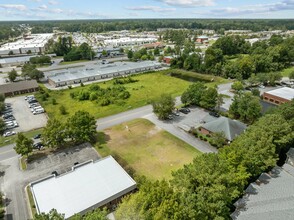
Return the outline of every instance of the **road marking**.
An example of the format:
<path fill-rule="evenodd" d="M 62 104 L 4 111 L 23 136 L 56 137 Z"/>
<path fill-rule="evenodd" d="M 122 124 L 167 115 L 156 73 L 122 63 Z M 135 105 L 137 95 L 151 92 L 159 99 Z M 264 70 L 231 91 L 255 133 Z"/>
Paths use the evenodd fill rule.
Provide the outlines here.
<path fill-rule="evenodd" d="M 99 125 L 104 124 L 115 121 L 119 120 L 123 118 L 125 118 L 129 116 L 137 114 L 145 111 L 149 111 L 149 109 L 145 109 L 140 111 L 139 111 L 125 115 L 121 116 L 122 117 L 117 117 L 113 119 L 103 122 L 97 122 L 98 124 L 98 128 L 99 126 Z"/>

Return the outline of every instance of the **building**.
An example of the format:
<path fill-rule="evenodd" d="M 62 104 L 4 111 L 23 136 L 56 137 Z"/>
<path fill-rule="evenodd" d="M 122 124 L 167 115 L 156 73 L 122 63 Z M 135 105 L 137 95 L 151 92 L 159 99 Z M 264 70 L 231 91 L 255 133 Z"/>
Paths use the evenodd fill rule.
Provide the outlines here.
<path fill-rule="evenodd" d="M 199 36 L 198 38 L 197 36 L 196 42 L 198 43 L 205 44 L 203 43 L 208 43 L 208 36 Z"/>
<path fill-rule="evenodd" d="M 6 97 L 17 95 L 34 92 L 39 90 L 39 86 L 36 80 L 31 80 L 29 81 L 23 81 L 12 83 L 0 85 L 0 94 L 4 94 L 5 98 Z"/>
<path fill-rule="evenodd" d="M 30 183 L 30 186 L 34 201 L 37 213 L 48 213 L 53 207 L 60 213 L 64 213 L 66 219 L 77 213 L 83 214 L 96 208 L 106 206 L 110 208 L 118 202 L 125 195 L 132 192 L 136 189 L 136 183 L 118 163 L 117 163 L 111 155 L 107 157 L 94 162 L 90 161 L 72 167 L 72 171 L 59 176 L 52 175 L 34 182 Z"/>
<path fill-rule="evenodd" d="M 200 132 L 205 135 L 214 133 L 218 132 L 222 132 L 225 136 L 226 140 L 231 141 L 243 132 L 247 127 L 245 124 L 239 121 L 230 119 L 226 117 L 220 117 L 216 119 L 206 123 L 202 126 L 200 128 Z"/>
<path fill-rule="evenodd" d="M 137 38 L 123 37 L 123 38 L 107 40 L 104 41 L 105 45 L 110 46 L 117 47 L 130 46 L 141 45 L 156 42 L 157 40 L 158 39 L 154 37 L 144 38 Z"/>
<path fill-rule="evenodd" d="M 8 67 L 20 65 L 30 62 L 30 58 L 35 57 L 37 57 L 37 55 L 31 56 L 23 55 L 25 56 L 12 57 L 0 59 L 0 63 L 2 67 Z M 53 54 L 46 54 L 46 56 L 54 57 L 57 55 Z"/>
<path fill-rule="evenodd" d="M 50 75 L 48 78 L 49 84 L 55 87 L 57 87 L 75 84 L 104 79 L 123 76 L 134 74 L 157 69 L 161 67 L 161 63 L 150 61 L 144 61 L 142 62 L 121 62 L 105 64 L 98 64 L 81 68 L 75 68 L 65 69 L 54 71 L 46 72 L 46 74 Z"/>
<path fill-rule="evenodd" d="M 251 183 L 245 191 L 246 194 L 234 204 L 236 209 L 231 215 L 232 219 L 236 220 L 262 220 L 260 219 L 277 220 L 275 219 L 284 220 L 293 219 L 294 213 L 294 169 L 293 165 L 287 163 L 282 167 L 276 167 L 268 173 L 262 173 L 256 182 Z"/>
<path fill-rule="evenodd" d="M 53 38 L 53 34 L 32 34 L 34 35 L 27 36 L 15 42 L 6 43 L 0 47 L 0 55 L 10 55 L 11 50 L 14 55 L 19 54 L 26 54 L 30 52 L 33 54 L 36 53 L 44 53 L 47 44 L 49 40 Z"/>
<path fill-rule="evenodd" d="M 293 98 L 294 100 L 294 89 L 286 87 L 282 87 L 284 88 L 281 88 L 266 92 L 264 92 L 263 96 L 263 100 L 277 105 L 285 103 L 291 101 Z"/>
<path fill-rule="evenodd" d="M 163 58 L 163 62 L 167 64 L 170 64 L 172 59 L 177 58 L 173 56 L 166 56 Z"/>
<path fill-rule="evenodd" d="M 156 43 L 152 43 L 143 45 L 144 48 L 149 49 L 164 48 L 165 46 L 166 45 L 160 42 L 154 42 Z"/>

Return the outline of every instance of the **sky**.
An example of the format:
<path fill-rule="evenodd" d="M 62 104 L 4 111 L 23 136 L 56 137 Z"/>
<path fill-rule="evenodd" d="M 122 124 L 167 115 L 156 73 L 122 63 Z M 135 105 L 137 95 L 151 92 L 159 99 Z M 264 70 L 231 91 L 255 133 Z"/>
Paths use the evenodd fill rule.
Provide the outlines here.
<path fill-rule="evenodd" d="M 0 0 L 0 21 L 11 20 L 42 20 L 85 19 L 119 19 L 132 18 L 136 19 L 141 18 L 276 18 L 294 18 L 294 0 L 280 0 L 276 1 L 272 0 Z"/>

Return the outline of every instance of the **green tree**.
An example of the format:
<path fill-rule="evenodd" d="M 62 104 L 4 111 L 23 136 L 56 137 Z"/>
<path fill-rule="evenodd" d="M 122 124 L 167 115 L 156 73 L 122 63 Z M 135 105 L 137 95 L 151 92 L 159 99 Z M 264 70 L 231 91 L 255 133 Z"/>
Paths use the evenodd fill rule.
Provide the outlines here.
<path fill-rule="evenodd" d="M 4 94 L 0 93 L 0 102 L 4 102 L 5 101 L 5 97 Z"/>
<path fill-rule="evenodd" d="M 70 138 L 76 143 L 81 143 L 91 141 L 95 137 L 96 131 L 96 122 L 95 118 L 85 111 L 77 111 L 74 115 L 69 118 L 66 124 L 66 125 L 68 132 L 69 138 Z"/>
<path fill-rule="evenodd" d="M 243 90 L 244 88 L 243 84 L 241 84 L 243 83 L 239 81 L 235 81 L 231 86 L 231 88 L 237 92 L 239 92 Z"/>
<path fill-rule="evenodd" d="M 132 50 L 129 50 L 127 54 L 128 58 L 131 59 L 132 59 L 134 54 Z"/>
<path fill-rule="evenodd" d="M 11 70 L 8 74 L 8 77 L 11 82 L 12 82 L 16 79 L 17 75 L 17 73 L 15 69 Z"/>
<path fill-rule="evenodd" d="M 23 133 L 18 133 L 16 141 L 16 146 L 14 148 L 17 153 L 23 156 L 27 156 L 32 152 L 33 148 L 33 140 L 28 138 L 23 135 Z"/>
<path fill-rule="evenodd" d="M 204 91 L 203 90 L 203 95 L 201 97 L 200 106 L 207 109 L 215 108 L 217 104 L 218 97 L 218 93 L 216 89 L 211 87 L 209 87 L 209 88 Z"/>
<path fill-rule="evenodd" d="M 290 79 L 294 79 L 294 71 L 293 71 L 289 73 L 289 77 Z"/>
<path fill-rule="evenodd" d="M 63 220 L 65 219 L 64 214 L 62 214 L 58 213 L 56 209 L 52 209 L 51 211 L 50 209 L 50 212 L 46 214 L 47 213 L 35 214 L 34 219 L 35 220 Z"/>
<path fill-rule="evenodd" d="M 167 119 L 169 114 L 171 114 L 175 106 L 175 102 L 171 95 L 166 94 L 162 94 L 158 99 L 153 101 L 152 104 L 153 108 L 153 112 L 157 115 L 159 119 Z"/>
<path fill-rule="evenodd" d="M 103 50 L 102 53 L 103 56 L 107 56 L 108 54 L 106 50 Z"/>
<path fill-rule="evenodd" d="M 64 145 L 65 143 L 65 139 L 67 136 L 65 127 L 59 120 L 52 118 L 54 119 L 49 119 L 46 126 L 43 131 L 42 137 L 41 138 L 43 143 L 47 146 L 51 148 L 57 148 Z"/>
<path fill-rule="evenodd" d="M 203 95 L 203 93 L 207 88 L 204 84 L 200 82 L 196 82 L 189 86 L 187 90 L 182 94 L 181 99 L 182 103 L 186 105 L 200 105 L 200 102 Z"/>
<path fill-rule="evenodd" d="M 42 78 L 44 77 L 44 73 L 41 71 L 37 69 L 33 69 L 29 74 L 29 77 L 32 79 L 36 79 L 38 81 Z"/>
<path fill-rule="evenodd" d="M 13 51 L 9 51 L 8 55 L 10 56 L 15 54 L 14 53 Z"/>
<path fill-rule="evenodd" d="M 154 51 L 154 56 L 156 56 L 160 55 L 160 52 L 159 48 L 155 48 Z"/>
<path fill-rule="evenodd" d="M 4 135 L 3 134 L 6 129 L 6 125 L 2 118 L 0 118 L 0 135 Z"/>
<path fill-rule="evenodd" d="M 220 148 L 227 144 L 226 137 L 225 139 L 225 134 L 222 132 L 216 132 L 211 135 L 210 144 L 213 146 L 217 146 L 215 147 Z"/>
<path fill-rule="evenodd" d="M 223 94 L 219 94 L 217 98 L 217 101 L 216 106 L 218 111 L 220 111 L 221 106 L 224 104 L 224 95 Z"/>

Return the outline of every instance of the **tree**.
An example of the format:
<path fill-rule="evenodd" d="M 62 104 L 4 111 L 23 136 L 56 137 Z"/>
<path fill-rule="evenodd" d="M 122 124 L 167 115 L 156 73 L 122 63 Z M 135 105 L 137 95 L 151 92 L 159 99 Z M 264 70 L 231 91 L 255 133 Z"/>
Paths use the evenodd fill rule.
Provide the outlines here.
<path fill-rule="evenodd" d="M 225 139 L 225 134 L 222 132 L 214 132 L 216 133 L 212 133 L 211 138 L 210 144 L 213 146 L 218 147 L 216 148 L 220 148 L 223 147 L 226 143 L 227 145 L 226 137 Z"/>
<path fill-rule="evenodd" d="M 153 112 L 157 115 L 159 119 L 164 120 L 162 119 L 167 119 L 168 117 L 172 112 L 175 106 L 175 102 L 171 95 L 166 94 L 162 94 L 158 99 L 153 101 L 152 104 L 153 108 Z"/>
<path fill-rule="evenodd" d="M 107 56 L 108 54 L 106 50 L 103 50 L 102 53 L 103 56 Z"/>
<path fill-rule="evenodd" d="M 57 148 L 65 144 L 65 139 L 67 136 L 65 127 L 59 120 L 52 118 L 54 119 L 49 119 L 46 126 L 43 131 L 42 137 L 41 138 L 43 143 L 47 146 L 51 148 Z"/>
<path fill-rule="evenodd" d="M 26 52 L 28 55 L 32 53 L 32 52 L 33 51 L 29 50 Z"/>
<path fill-rule="evenodd" d="M 127 54 L 128 58 L 131 59 L 132 59 L 134 54 L 132 50 L 129 50 Z"/>
<path fill-rule="evenodd" d="M 220 109 L 222 105 L 223 103 L 224 105 L 224 100 L 223 99 L 224 95 L 223 94 L 219 94 L 217 98 L 217 101 L 216 106 L 218 111 L 220 111 Z"/>
<path fill-rule="evenodd" d="M 3 134 L 6 129 L 6 125 L 2 118 L 0 118 L 0 135 L 4 135 Z"/>
<path fill-rule="evenodd" d="M 5 97 L 4 94 L 0 93 L 0 102 L 4 102 L 5 101 Z"/>
<path fill-rule="evenodd" d="M 182 94 L 181 99 L 182 103 L 186 105 L 200 105 L 200 102 L 204 92 L 207 88 L 204 84 L 200 82 L 196 82 L 189 86 L 187 90 Z"/>
<path fill-rule="evenodd" d="M 23 156 L 27 156 L 32 152 L 33 148 L 33 140 L 28 138 L 23 135 L 23 133 L 18 133 L 16 141 L 16 146 L 14 148 L 17 153 Z"/>
<path fill-rule="evenodd" d="M 244 121 L 249 123 L 253 123 L 261 114 L 261 110 L 262 108 L 259 99 L 259 97 L 253 96 L 251 92 L 247 92 L 236 95 L 235 96 L 233 102 L 230 107 L 229 112 L 235 116 L 233 117 L 239 118 Z"/>
<path fill-rule="evenodd" d="M 243 90 L 244 88 L 243 84 L 241 84 L 243 83 L 239 81 L 235 81 L 231 86 L 231 88 L 237 92 L 239 92 Z"/>
<path fill-rule="evenodd" d="M 159 48 L 155 48 L 154 51 L 154 56 L 156 56 L 160 55 L 160 52 Z"/>
<path fill-rule="evenodd" d="M 95 118 L 85 111 L 79 111 L 69 118 L 66 124 L 67 129 L 69 138 L 70 138 L 76 143 L 81 143 L 91 141 L 95 137 L 96 131 L 96 122 Z"/>
<path fill-rule="evenodd" d="M 293 71 L 289 73 L 289 79 L 294 79 L 294 71 Z"/>
<path fill-rule="evenodd" d="M 10 56 L 15 54 L 14 53 L 13 51 L 9 51 L 8 55 Z"/>
<path fill-rule="evenodd" d="M 42 78 L 44 77 L 44 73 L 41 71 L 37 69 L 33 69 L 29 74 L 29 77 L 32 79 L 36 79 L 38 81 Z"/>
<path fill-rule="evenodd" d="M 11 82 L 12 82 L 16 79 L 17 75 L 17 73 L 15 69 L 11 70 L 8 74 L 8 77 Z"/>
<path fill-rule="evenodd" d="M 64 214 L 62 214 L 58 213 L 56 209 L 52 209 L 51 211 L 50 209 L 50 212 L 46 214 L 47 213 L 35 214 L 34 219 L 35 220 L 63 220 L 65 219 Z"/>
<path fill-rule="evenodd" d="M 209 88 L 204 91 L 203 90 L 203 95 L 201 97 L 200 106 L 207 109 L 215 108 L 217 104 L 218 94 L 217 90 L 215 88 L 209 87 Z"/>

